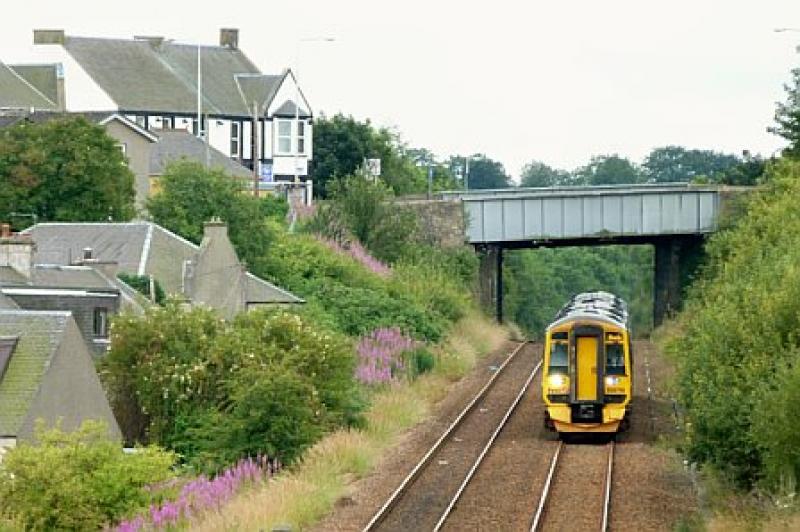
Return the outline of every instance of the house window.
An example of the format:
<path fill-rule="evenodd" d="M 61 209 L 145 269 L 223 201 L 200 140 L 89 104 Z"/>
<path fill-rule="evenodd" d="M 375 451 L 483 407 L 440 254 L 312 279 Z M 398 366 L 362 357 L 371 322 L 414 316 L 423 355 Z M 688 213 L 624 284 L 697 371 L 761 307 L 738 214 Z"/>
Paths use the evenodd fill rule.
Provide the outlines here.
<path fill-rule="evenodd" d="M 231 122 L 230 157 L 239 157 L 240 153 L 240 124 L 237 122 Z"/>
<path fill-rule="evenodd" d="M 123 142 L 119 143 L 117 143 L 116 146 L 120 151 L 124 158 L 127 154 L 127 144 Z"/>
<path fill-rule="evenodd" d="M 135 120 L 136 124 L 141 127 L 144 128 L 146 127 L 146 121 L 145 116 L 140 115 L 136 115 Z"/>
<path fill-rule="evenodd" d="M 306 153 L 305 146 L 305 137 L 306 125 L 305 121 L 297 121 L 297 153 L 302 154 Z"/>
<path fill-rule="evenodd" d="M 287 154 L 291 153 L 292 141 L 291 135 L 292 125 L 291 121 L 287 120 L 279 120 L 277 123 L 277 152 L 283 154 Z"/>
<path fill-rule="evenodd" d="M 169 117 L 162 117 L 162 129 L 172 129 L 172 119 Z"/>
<path fill-rule="evenodd" d="M 98 307 L 94 309 L 93 330 L 94 337 L 106 338 L 108 335 L 108 317 L 106 308 Z"/>

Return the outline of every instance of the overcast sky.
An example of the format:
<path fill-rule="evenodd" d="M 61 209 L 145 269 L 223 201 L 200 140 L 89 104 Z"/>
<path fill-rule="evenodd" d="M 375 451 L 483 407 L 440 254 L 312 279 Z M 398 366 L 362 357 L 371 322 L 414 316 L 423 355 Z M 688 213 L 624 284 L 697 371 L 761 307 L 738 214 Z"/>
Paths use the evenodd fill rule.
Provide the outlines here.
<path fill-rule="evenodd" d="M 316 113 L 342 112 L 398 129 L 407 144 L 429 148 L 440 156 L 481 152 L 501 161 L 516 178 L 523 164 L 534 158 L 567 170 L 586 163 L 592 155 L 617 153 L 640 161 L 653 147 L 674 144 L 739 153 L 745 148 L 768 156 L 783 145 L 780 139 L 766 132 L 792 67 L 800 65 L 800 33 L 774 33 L 774 27 L 800 27 L 800 0 L 679 0 L 467 1 L 407 0 L 390 2 L 343 0 L 267 1 L 228 0 L 219 2 L 148 0 L 122 2 L 91 0 L 4 0 L 3 31 L 0 35 L 0 60 L 11 63 L 28 59 L 33 28 L 60 28 L 73 35 L 131 38 L 134 34 L 160 35 L 184 42 L 217 43 L 219 27 L 240 28 L 240 47 L 265 72 L 276 72 L 293 64 Z M 317 37 L 335 37 L 332 43 L 297 41 Z"/>

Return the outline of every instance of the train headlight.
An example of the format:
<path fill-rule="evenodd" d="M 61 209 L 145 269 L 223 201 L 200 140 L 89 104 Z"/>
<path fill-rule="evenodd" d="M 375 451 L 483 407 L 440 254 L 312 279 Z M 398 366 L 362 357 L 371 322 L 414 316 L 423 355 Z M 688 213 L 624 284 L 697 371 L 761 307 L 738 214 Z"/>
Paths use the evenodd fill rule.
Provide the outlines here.
<path fill-rule="evenodd" d="M 567 378 L 563 375 L 551 375 L 548 379 L 548 383 L 550 387 L 559 388 L 565 386 L 567 383 Z"/>
<path fill-rule="evenodd" d="M 605 380 L 605 384 L 608 386 L 616 386 L 622 383 L 622 379 L 618 376 L 606 376 Z"/>

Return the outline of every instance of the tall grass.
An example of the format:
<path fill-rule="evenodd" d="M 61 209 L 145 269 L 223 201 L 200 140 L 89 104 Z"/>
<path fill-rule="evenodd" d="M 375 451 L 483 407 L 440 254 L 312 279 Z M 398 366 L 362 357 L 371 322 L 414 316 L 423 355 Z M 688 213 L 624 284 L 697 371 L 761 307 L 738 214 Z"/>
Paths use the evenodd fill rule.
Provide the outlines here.
<path fill-rule="evenodd" d="M 233 498 L 226 506 L 217 511 L 199 515 L 191 529 L 201 531 L 234 530 L 269 530 L 278 525 L 290 525 L 294 530 L 308 527 L 320 519 L 332 509 L 337 499 L 344 495 L 351 482 L 364 476 L 372 470 L 385 450 L 397 442 L 402 433 L 429 415 L 432 406 L 446 395 L 449 384 L 466 374 L 481 356 L 500 347 L 508 336 L 508 331 L 474 312 L 458 322 L 448 336 L 434 350 L 439 362 L 432 371 L 411 382 L 387 387 L 376 394 L 366 416 L 368 423 L 362 430 L 341 430 L 331 434 L 312 447 L 292 470 L 262 486 Z"/>

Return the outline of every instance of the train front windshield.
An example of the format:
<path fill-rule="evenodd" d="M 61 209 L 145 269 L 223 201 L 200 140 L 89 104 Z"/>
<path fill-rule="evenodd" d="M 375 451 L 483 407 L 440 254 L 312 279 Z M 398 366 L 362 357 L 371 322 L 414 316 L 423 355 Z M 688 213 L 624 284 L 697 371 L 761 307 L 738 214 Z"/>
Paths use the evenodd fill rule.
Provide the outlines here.
<path fill-rule="evenodd" d="M 551 344 L 549 371 L 549 374 L 559 374 L 566 375 L 568 372 L 569 363 L 568 362 L 568 342 L 555 342 Z"/>

